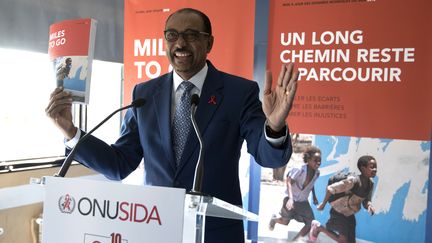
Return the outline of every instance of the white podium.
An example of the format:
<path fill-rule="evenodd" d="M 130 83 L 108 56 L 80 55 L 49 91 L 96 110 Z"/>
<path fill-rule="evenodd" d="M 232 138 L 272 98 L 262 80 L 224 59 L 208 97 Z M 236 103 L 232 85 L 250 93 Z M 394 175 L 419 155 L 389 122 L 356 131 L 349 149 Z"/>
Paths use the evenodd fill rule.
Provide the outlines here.
<path fill-rule="evenodd" d="M 162 187 L 127 185 L 115 182 L 97 181 L 93 180 L 56 177 L 44 177 L 43 182 L 45 194 L 43 217 L 42 243 L 80 243 L 139 243 L 143 242 L 162 243 L 170 242 L 177 243 L 204 243 L 205 222 L 207 217 L 216 217 L 256 221 L 258 220 L 258 216 L 241 208 L 210 196 L 197 195 L 186 193 L 184 189 Z"/>

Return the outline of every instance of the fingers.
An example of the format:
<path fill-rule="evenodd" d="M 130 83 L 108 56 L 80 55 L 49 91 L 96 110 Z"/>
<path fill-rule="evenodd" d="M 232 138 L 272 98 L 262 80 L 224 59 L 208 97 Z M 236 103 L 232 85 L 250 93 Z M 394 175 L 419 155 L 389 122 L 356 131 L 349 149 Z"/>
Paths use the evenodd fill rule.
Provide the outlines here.
<path fill-rule="evenodd" d="M 287 100 L 290 105 L 290 108 L 288 109 L 291 109 L 291 105 L 295 97 L 296 92 L 297 88 L 297 81 L 299 76 L 299 72 L 297 71 L 293 71 L 293 65 L 294 64 L 290 63 L 291 68 L 290 69 L 291 74 L 289 75 L 290 77 L 289 82 L 286 87 L 285 92 Z"/>
<path fill-rule="evenodd" d="M 46 111 L 46 115 L 51 118 L 57 120 L 59 116 L 57 115 L 59 114 L 64 110 L 67 108 L 68 109 L 70 109 L 72 105 L 70 103 L 66 103 L 64 104 L 59 104 L 53 105 L 47 108 Z"/>
<path fill-rule="evenodd" d="M 293 89 L 294 88 L 296 88 L 297 82 L 299 76 L 299 72 L 298 71 L 294 71 L 294 72 L 291 76 L 290 74 L 290 79 L 287 85 L 287 90 L 289 91 Z"/>
<path fill-rule="evenodd" d="M 47 114 L 48 113 L 52 113 L 54 109 L 55 109 L 59 106 L 71 105 L 72 100 L 71 95 L 65 92 L 63 92 L 58 94 L 57 94 L 52 97 L 49 102 L 48 105 L 45 110 Z"/>
<path fill-rule="evenodd" d="M 278 80 L 278 84 L 276 84 L 280 87 L 284 86 L 283 85 L 283 81 L 286 71 L 286 65 L 282 65 L 281 70 L 279 74 Z"/>
<path fill-rule="evenodd" d="M 50 98 L 52 98 L 59 93 L 63 91 L 63 87 L 58 87 L 50 94 Z"/>
<path fill-rule="evenodd" d="M 286 95 L 288 95 L 288 99 L 291 100 L 293 100 L 295 96 L 297 88 L 297 82 L 299 73 L 297 72 L 295 72 L 290 81 L 286 90 Z"/>
<path fill-rule="evenodd" d="M 267 69 L 265 76 L 264 91 L 264 95 L 270 94 L 271 93 L 272 83 L 272 73 L 268 70 Z"/>
<path fill-rule="evenodd" d="M 287 88 L 290 80 L 292 76 L 293 68 L 293 63 L 289 63 L 288 65 L 283 65 L 285 66 L 285 70 L 282 81 L 282 87 Z"/>
<path fill-rule="evenodd" d="M 281 87 L 285 90 L 291 90 L 291 88 L 297 80 L 299 75 L 299 74 L 296 70 L 294 73 L 294 66 L 293 62 L 288 64 L 283 64 L 280 71 L 277 82 L 277 87 Z M 266 73 L 266 83 L 267 85 L 267 79 L 268 81 L 270 76 L 271 78 L 271 74 L 268 70 Z M 265 90 L 271 89 L 271 82 L 269 87 L 266 85 L 266 89 Z"/>
<path fill-rule="evenodd" d="M 287 116 L 292 106 L 295 96 L 297 88 L 297 82 L 299 75 L 298 71 L 294 71 L 294 64 L 292 63 L 281 65 L 281 68 L 275 89 L 272 91 L 272 76 L 271 72 L 267 71 L 265 80 L 264 89 L 264 94 L 267 102 L 263 102 L 263 109 L 267 117 L 271 115 L 273 110 L 279 111 L 273 114 L 278 114 L 277 116 L 268 120 L 278 121 L 283 115 L 287 115 L 283 119 Z M 278 125 L 277 123 L 272 125 Z"/>
<path fill-rule="evenodd" d="M 294 71 L 294 64 L 293 63 L 289 63 L 289 64 L 283 64 L 278 78 L 278 86 L 281 87 L 287 92 L 291 91 L 293 86 L 295 86 L 295 84 L 298 78 L 299 74 L 297 71 Z"/>
<path fill-rule="evenodd" d="M 51 94 L 50 100 L 45 110 L 47 116 L 51 117 L 52 118 L 58 113 L 64 109 L 70 107 L 72 103 L 72 97 L 70 92 L 66 92 L 61 88 L 56 88 Z"/>

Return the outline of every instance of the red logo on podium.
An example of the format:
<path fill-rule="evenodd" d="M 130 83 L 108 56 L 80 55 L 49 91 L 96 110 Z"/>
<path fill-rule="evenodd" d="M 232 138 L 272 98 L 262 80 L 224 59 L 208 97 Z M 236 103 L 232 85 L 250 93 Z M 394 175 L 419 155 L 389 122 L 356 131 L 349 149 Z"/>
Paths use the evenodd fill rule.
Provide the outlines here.
<path fill-rule="evenodd" d="M 74 211 L 76 203 L 75 204 L 75 199 L 68 194 L 65 195 L 60 197 L 58 203 L 59 208 L 62 213 L 65 213 L 70 214 Z"/>

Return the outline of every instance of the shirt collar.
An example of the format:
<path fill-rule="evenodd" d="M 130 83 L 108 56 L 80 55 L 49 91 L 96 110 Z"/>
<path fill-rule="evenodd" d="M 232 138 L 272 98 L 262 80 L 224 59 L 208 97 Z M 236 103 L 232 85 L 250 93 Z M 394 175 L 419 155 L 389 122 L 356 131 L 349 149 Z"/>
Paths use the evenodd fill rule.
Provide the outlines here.
<path fill-rule="evenodd" d="M 307 165 L 308 167 L 307 163 L 304 163 L 301 168 L 303 172 L 307 172 Z"/>
<path fill-rule="evenodd" d="M 193 83 L 198 90 L 198 93 L 201 93 L 202 87 L 207 74 L 208 68 L 207 62 L 204 67 L 196 74 L 188 80 L 188 81 Z M 184 81 L 175 71 L 174 69 L 173 71 L 173 86 L 174 92 L 175 92 L 182 81 Z"/>

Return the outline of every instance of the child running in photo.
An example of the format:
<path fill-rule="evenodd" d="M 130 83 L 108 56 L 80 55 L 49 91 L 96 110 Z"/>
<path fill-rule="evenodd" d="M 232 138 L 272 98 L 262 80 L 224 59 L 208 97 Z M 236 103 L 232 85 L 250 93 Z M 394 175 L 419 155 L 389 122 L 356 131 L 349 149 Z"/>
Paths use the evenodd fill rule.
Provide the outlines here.
<path fill-rule="evenodd" d="M 356 221 L 355 214 L 360 210 L 361 204 L 372 216 L 375 212 L 371 200 L 374 184 L 372 178 L 376 177 L 377 169 L 377 163 L 374 157 L 366 155 L 359 158 L 357 166 L 361 173 L 360 175 L 349 174 L 346 179 L 343 179 L 327 186 L 326 194 L 324 200 L 317 208 L 318 210 L 322 211 L 329 200 L 331 205 L 330 217 L 326 224 L 326 227 L 320 226 L 319 222 L 315 220 L 312 223 L 312 229 L 310 232 L 310 240 L 315 242 L 320 232 L 324 233 L 334 240 L 341 243 L 352 243 L 356 242 Z"/>
<path fill-rule="evenodd" d="M 314 188 L 314 184 L 320 173 L 318 169 L 321 163 L 321 151 L 316 147 L 312 146 L 307 148 L 303 155 L 304 164 L 300 167 L 294 167 L 289 170 L 286 179 L 286 184 L 287 188 L 286 193 L 288 195 L 284 198 L 280 214 L 278 218 L 274 214 L 269 224 L 269 228 L 272 232 L 277 222 L 279 224 L 288 225 L 291 219 L 301 222 L 305 224 L 298 234 L 292 240 L 297 240 L 299 236 L 304 236 L 310 232 L 312 220 L 314 220 L 314 215 L 308 200 L 310 192 L 312 191 L 314 204 L 317 205 L 318 201 L 315 194 Z"/>

